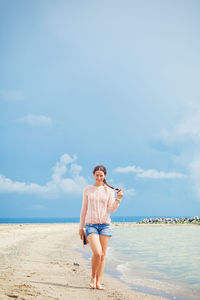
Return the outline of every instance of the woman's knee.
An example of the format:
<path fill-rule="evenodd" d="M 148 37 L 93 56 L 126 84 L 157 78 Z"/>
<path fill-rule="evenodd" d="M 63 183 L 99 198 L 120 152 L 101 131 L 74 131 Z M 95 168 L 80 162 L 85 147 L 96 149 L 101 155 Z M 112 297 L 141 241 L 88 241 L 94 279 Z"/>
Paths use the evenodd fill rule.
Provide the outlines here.
<path fill-rule="evenodd" d="M 103 251 L 102 250 L 101 257 L 101 261 L 103 261 L 105 259 L 106 255 L 107 254 Z"/>
<path fill-rule="evenodd" d="M 92 254 L 96 257 L 94 258 L 101 260 L 102 254 L 102 252 L 96 251 Z"/>

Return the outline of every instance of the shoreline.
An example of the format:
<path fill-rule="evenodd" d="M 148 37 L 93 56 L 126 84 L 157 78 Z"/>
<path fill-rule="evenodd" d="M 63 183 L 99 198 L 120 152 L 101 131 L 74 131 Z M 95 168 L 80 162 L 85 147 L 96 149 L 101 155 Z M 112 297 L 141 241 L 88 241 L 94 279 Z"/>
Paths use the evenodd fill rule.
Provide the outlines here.
<path fill-rule="evenodd" d="M 103 283 L 106 289 L 105 291 L 89 289 L 89 283 L 91 270 L 88 266 L 88 262 L 83 258 L 82 254 L 77 252 L 74 248 L 83 248 L 82 243 L 78 235 L 78 223 L 42 223 L 40 224 L 0 224 L 0 254 L 0 299 L 5 300 L 9 299 L 30 300 L 42 300 L 46 299 L 50 300 L 81 299 L 102 300 L 109 299 L 114 300 L 119 299 L 134 300 L 162 300 L 167 298 L 134 291 L 130 287 L 111 275 L 104 273 L 102 285 Z"/>
<path fill-rule="evenodd" d="M 106 274 L 119 281 L 123 284 L 124 284 L 130 289 L 135 292 L 139 293 L 144 294 L 155 297 L 160 297 L 163 299 L 170 299 L 175 298 L 178 300 L 178 298 L 176 297 L 174 297 L 170 294 L 168 294 L 162 290 L 157 290 L 159 289 L 152 288 L 145 286 L 136 285 L 127 282 L 122 279 L 121 276 L 120 272 L 115 268 L 109 266 L 108 268 L 107 266 L 108 262 L 105 266 L 104 276 Z M 89 251 L 85 252 L 86 251 L 78 249 L 80 250 L 75 249 L 76 252 L 77 250 L 80 254 L 81 253 L 87 264 L 87 268 L 91 268 L 91 265 L 89 261 L 91 255 L 88 254 Z M 186 297 L 185 300 L 187 299 Z"/>
<path fill-rule="evenodd" d="M 118 263 L 114 265 L 110 262 L 108 256 L 107 258 L 105 268 L 105 273 L 115 278 L 121 282 L 127 285 L 131 290 L 136 291 L 140 293 L 144 293 L 149 295 L 162 297 L 166 299 L 189 300 L 198 300 L 196 293 L 192 295 L 188 295 L 187 286 L 181 284 L 173 280 L 159 281 L 159 288 L 151 286 L 146 282 L 144 276 L 144 285 L 139 285 L 136 283 L 132 283 L 126 278 L 122 272 L 118 270 Z M 183 225 L 183 227 L 187 227 L 196 224 L 148 224 L 147 228 L 148 227 L 154 228 L 163 227 L 167 228 L 172 227 L 172 228 L 179 227 Z M 124 227 L 143 227 L 147 224 L 125 223 L 121 224 L 112 223 L 113 227 L 117 226 Z M 90 268 L 90 258 L 92 254 L 90 249 L 80 251 L 87 262 L 87 263 Z M 179 292 L 184 290 L 183 294 Z M 167 285 L 167 289 L 166 290 L 165 285 Z M 85 246 L 89 248 L 89 245 Z M 151 279 L 154 280 L 154 278 Z"/>
<path fill-rule="evenodd" d="M 159 296 L 163 297 L 167 299 L 188 300 L 188 299 L 192 300 L 199 299 L 196 292 L 193 293 L 190 289 L 189 285 L 177 281 L 169 278 L 165 280 L 160 281 L 153 276 L 152 278 L 152 282 L 158 280 L 158 284 L 159 288 L 149 285 L 151 279 L 146 277 L 142 277 L 139 268 L 135 274 L 138 274 L 139 269 L 140 279 L 144 278 L 143 279 L 144 285 L 138 285 L 137 278 L 135 282 L 131 282 L 124 274 L 125 273 L 118 268 L 118 264 L 126 269 L 127 262 L 123 262 L 124 266 L 121 265 L 121 261 L 116 264 L 116 261 L 114 266 L 112 262 L 108 262 L 110 258 L 108 254 L 105 269 L 105 273 L 106 273 L 119 280 L 123 283 L 127 285 L 131 289 L 138 292 L 145 293 L 150 295 Z M 196 224 L 140 224 L 133 222 L 132 223 L 128 222 L 118 223 L 120 222 L 112 223 L 112 226 L 117 228 L 118 227 L 125 228 L 130 227 L 143 228 L 175 228 L 183 226 L 183 228 L 196 227 Z M 82 250 L 81 252 L 83 256 L 87 261 L 90 267 L 90 262 L 89 260 L 92 254 L 87 251 Z M 109 265 L 107 269 L 107 264 Z M 145 225 L 149 225 L 145 227 Z M 166 289 L 165 284 L 167 287 Z"/>

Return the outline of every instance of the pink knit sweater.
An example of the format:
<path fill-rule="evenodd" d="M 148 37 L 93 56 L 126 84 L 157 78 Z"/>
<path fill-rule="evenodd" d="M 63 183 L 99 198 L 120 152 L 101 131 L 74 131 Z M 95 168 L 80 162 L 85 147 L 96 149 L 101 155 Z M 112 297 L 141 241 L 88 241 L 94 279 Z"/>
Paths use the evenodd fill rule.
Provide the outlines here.
<path fill-rule="evenodd" d="M 116 210 L 120 203 L 121 202 L 115 199 L 115 194 L 114 190 L 105 185 L 99 186 L 89 185 L 84 188 L 83 193 L 82 207 L 80 215 L 80 229 L 84 229 L 83 228 L 86 223 L 93 224 L 101 224 L 106 223 L 110 224 L 111 223 L 110 214 Z"/>

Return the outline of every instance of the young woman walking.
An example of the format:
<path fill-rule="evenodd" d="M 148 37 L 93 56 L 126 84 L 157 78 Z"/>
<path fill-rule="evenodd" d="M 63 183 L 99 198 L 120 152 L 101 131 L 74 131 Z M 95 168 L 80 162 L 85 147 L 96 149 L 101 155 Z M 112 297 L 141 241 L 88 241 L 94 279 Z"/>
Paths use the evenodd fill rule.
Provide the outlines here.
<path fill-rule="evenodd" d="M 110 213 L 114 212 L 118 207 L 123 196 L 123 193 L 121 189 L 115 189 L 107 183 L 105 178 L 107 171 L 105 167 L 101 165 L 99 165 L 94 168 L 93 173 L 95 181 L 94 185 L 89 185 L 84 188 L 83 193 L 82 210 L 81 208 L 80 219 L 79 234 L 81 239 L 83 239 L 84 231 L 84 225 L 86 229 L 87 242 L 89 242 L 91 249 L 93 253 L 92 260 L 92 272 L 91 279 L 89 284 L 91 288 L 103 290 L 104 289 L 101 284 L 101 282 L 103 275 L 105 263 L 105 258 L 109 240 L 112 235 Z M 117 190 L 117 198 L 115 198 L 115 194 L 114 190 Z"/>

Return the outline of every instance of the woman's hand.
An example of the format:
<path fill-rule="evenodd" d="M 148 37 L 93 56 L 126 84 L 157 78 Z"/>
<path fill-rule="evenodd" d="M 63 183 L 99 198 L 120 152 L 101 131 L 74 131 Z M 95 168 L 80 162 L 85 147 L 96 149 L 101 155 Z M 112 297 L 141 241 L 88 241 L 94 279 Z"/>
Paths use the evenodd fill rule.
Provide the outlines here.
<path fill-rule="evenodd" d="M 81 239 L 82 240 L 84 234 L 84 230 L 83 229 L 79 229 L 80 240 Z"/>
<path fill-rule="evenodd" d="M 118 189 L 120 190 L 117 192 L 117 199 L 121 199 L 123 196 L 123 194 L 122 189 Z"/>

